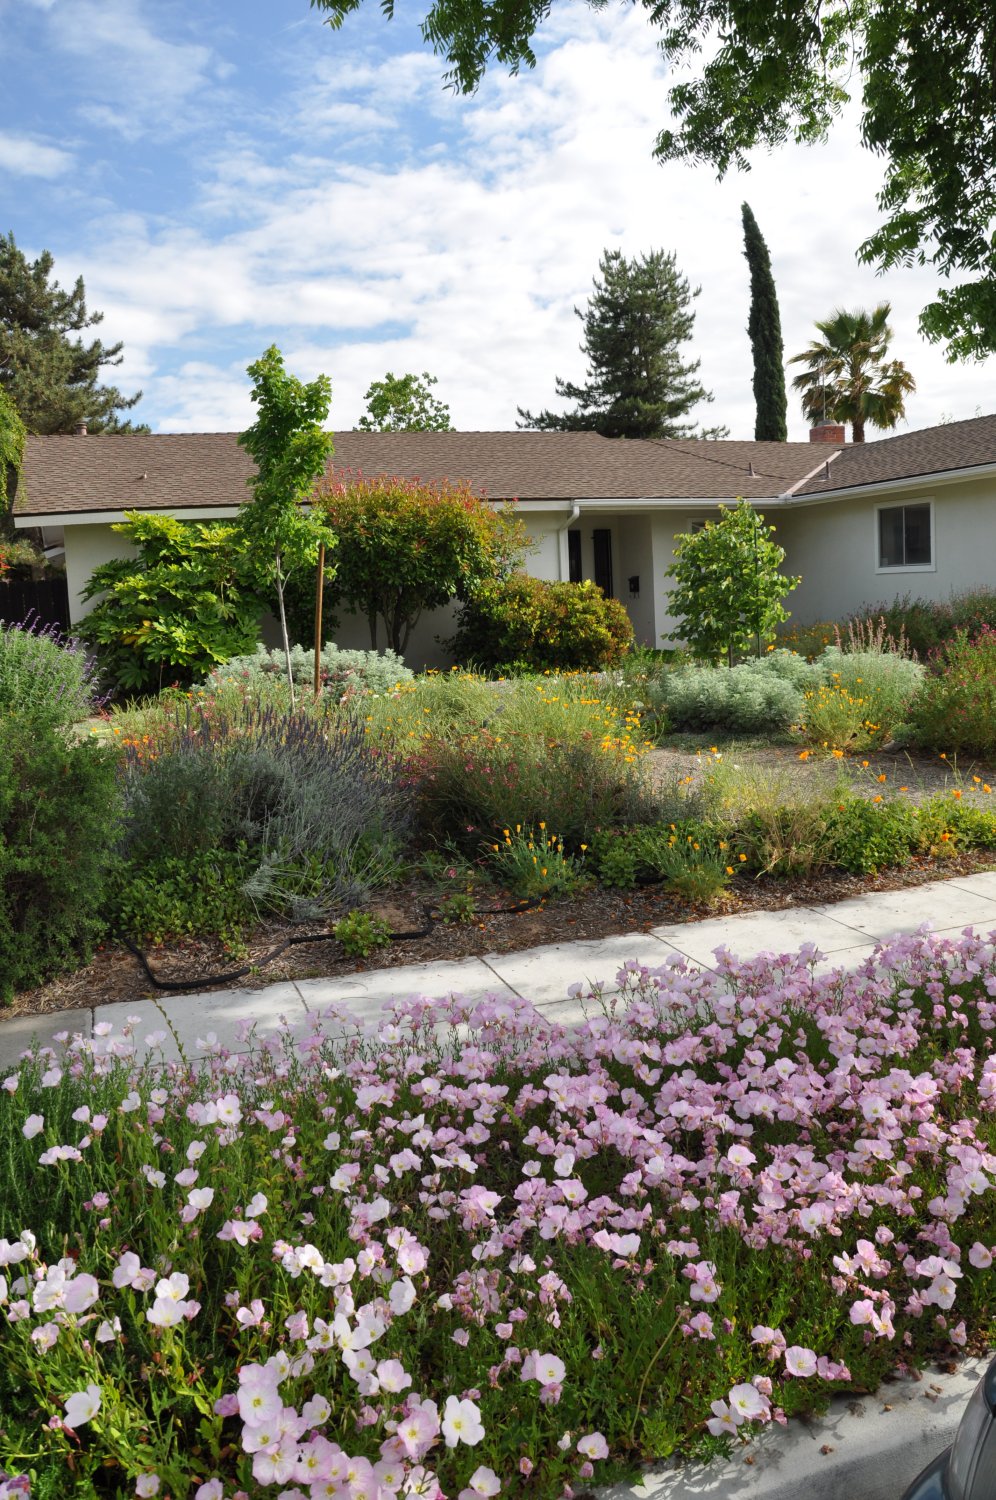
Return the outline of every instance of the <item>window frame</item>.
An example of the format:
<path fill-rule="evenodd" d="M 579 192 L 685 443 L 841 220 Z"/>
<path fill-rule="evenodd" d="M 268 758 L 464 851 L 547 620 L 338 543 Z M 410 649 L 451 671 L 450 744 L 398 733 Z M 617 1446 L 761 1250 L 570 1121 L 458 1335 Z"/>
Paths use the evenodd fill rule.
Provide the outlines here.
<path fill-rule="evenodd" d="M 876 575 L 894 576 L 898 574 L 932 573 L 937 571 L 935 527 L 935 506 L 933 497 L 923 499 L 876 503 L 874 510 L 874 543 L 875 571 Z M 925 564 L 916 564 L 904 563 L 897 565 L 882 565 L 881 560 L 881 512 L 888 510 L 901 510 L 927 505 L 929 516 L 930 551 L 931 562 Z"/>

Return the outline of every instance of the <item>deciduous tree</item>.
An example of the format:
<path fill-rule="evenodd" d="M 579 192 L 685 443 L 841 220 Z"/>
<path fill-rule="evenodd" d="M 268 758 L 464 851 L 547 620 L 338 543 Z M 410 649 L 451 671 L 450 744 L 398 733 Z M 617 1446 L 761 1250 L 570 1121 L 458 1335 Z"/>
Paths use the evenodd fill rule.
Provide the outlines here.
<path fill-rule="evenodd" d="M 673 438 L 697 436 L 695 426 L 683 420 L 697 403 L 713 398 L 696 380 L 700 362 L 685 362 L 680 347 L 691 338 L 695 315 L 691 304 L 699 294 L 678 271 L 674 255 L 656 251 L 630 261 L 617 250 L 605 250 L 600 260 L 601 280 L 594 278 L 594 292 L 585 311 L 573 309 L 585 328 L 581 347 L 589 361 L 588 381 L 582 386 L 556 377 L 556 395 L 575 404 L 575 409 L 562 415 L 545 410 L 535 415 L 520 408 L 518 426 L 551 431 L 595 431 L 606 437 Z M 727 429 L 713 429 L 702 435 L 723 436 Z"/>
<path fill-rule="evenodd" d="M 775 626 L 789 617 L 781 601 L 802 579 L 784 576 L 779 571 L 786 553 L 773 539 L 775 528 L 764 525 L 764 518 L 742 499 L 735 508 L 719 507 L 719 518 L 699 531 L 681 535 L 676 540 L 673 563 L 665 575 L 677 580 L 668 598 L 668 611 L 682 622 L 679 629 L 670 633 L 669 639 L 686 642 L 695 655 L 717 662 L 724 656 L 732 666 L 735 654 L 746 652 L 773 636 Z"/>
<path fill-rule="evenodd" d="M 885 222 L 859 247 L 859 257 L 883 270 L 907 264 L 932 264 L 939 279 L 965 277 L 961 285 L 943 286 L 921 314 L 920 329 L 931 340 L 947 340 L 949 358 L 981 357 L 996 351 L 996 148 L 996 7 L 988 0 L 794 0 L 791 4 L 743 4 L 736 0 L 642 0 L 673 79 L 661 107 L 676 123 L 657 137 L 658 157 L 708 163 L 722 177 L 730 167 L 747 168 L 751 149 L 822 140 L 852 95 L 859 97 L 861 141 L 884 163 L 884 182 L 878 200 Z M 450 66 L 449 80 L 460 92 L 472 92 L 493 60 L 515 71 L 534 64 L 533 35 L 552 8 L 552 0 L 432 0 L 422 25 L 423 36 Z M 312 0 L 337 27 L 363 0 Z M 393 0 L 381 0 L 385 15 L 393 15 Z"/>
<path fill-rule="evenodd" d="M 302 506 L 311 499 L 316 480 L 323 476 L 334 446 L 332 435 L 321 427 L 328 414 L 332 387 L 324 374 L 306 385 L 286 371 L 281 353 L 274 345 L 247 369 L 253 381 L 252 398 L 257 407 L 257 420 L 238 439 L 256 462 L 256 474 L 249 482 L 253 498 L 238 512 L 238 534 L 248 558 L 254 562 L 260 586 L 275 588 L 292 703 L 294 690 L 283 586 L 290 570 L 316 564 L 320 546 L 333 544 L 321 512 Z"/>
<path fill-rule="evenodd" d="M 753 358 L 753 389 L 756 407 L 755 440 L 787 441 L 787 401 L 785 384 L 784 353 L 776 289 L 768 249 L 749 205 L 745 202 L 742 206 L 745 249 L 751 280 L 751 299 L 748 326 Z"/>
<path fill-rule="evenodd" d="M 410 373 L 397 377 L 389 371 L 383 380 L 372 382 L 364 397 L 367 404 L 367 413 L 358 421 L 357 430 L 386 432 L 419 430 L 438 431 L 451 431 L 449 407 L 434 396 L 430 388 L 438 383 L 436 378 L 425 370 L 420 377 Z"/>
<path fill-rule="evenodd" d="M 88 313 L 82 276 L 68 292 L 52 279 L 53 257 L 47 250 L 30 263 L 11 234 L 0 236 L 0 387 L 12 400 L 29 432 L 42 434 L 71 433 L 82 420 L 92 432 L 148 431 L 147 427 L 120 420 L 118 413 L 135 407 L 143 393 L 125 397 L 116 387 L 97 384 L 101 369 L 122 363 L 122 342 L 105 347 L 99 339 L 87 344 L 77 335 L 102 321 L 103 313 Z"/>
<path fill-rule="evenodd" d="M 428 485 L 410 479 L 379 477 L 324 486 L 316 501 L 336 539 L 336 573 L 333 586 L 333 602 L 340 601 L 367 618 L 372 649 L 378 649 L 378 622 L 384 623 L 387 646 L 402 655 L 422 611 L 443 606 L 452 599 L 466 600 L 482 582 L 507 575 L 523 556 L 527 542 L 520 520 L 511 512 L 494 508 L 464 485 L 444 483 Z"/>

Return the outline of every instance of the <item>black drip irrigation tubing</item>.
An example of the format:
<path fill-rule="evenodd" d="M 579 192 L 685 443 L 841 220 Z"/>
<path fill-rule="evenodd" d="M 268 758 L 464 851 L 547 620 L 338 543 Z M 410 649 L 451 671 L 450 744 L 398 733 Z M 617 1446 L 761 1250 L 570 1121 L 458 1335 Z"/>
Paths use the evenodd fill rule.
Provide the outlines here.
<path fill-rule="evenodd" d="M 273 962 L 290 948 L 312 943 L 336 941 L 332 930 L 314 934 L 292 936 L 264 955 L 239 968 L 216 974 L 203 974 L 186 980 L 165 980 L 156 975 L 149 962 L 147 954 L 122 933 L 114 932 L 109 935 L 124 946 L 137 958 L 151 985 L 162 991 L 177 992 L 228 983 L 254 973 Z M 391 942 L 426 937 L 443 917 L 440 908 L 426 905 L 423 909 L 426 917 L 425 924 L 419 929 L 387 934 Z M 521 913 L 538 908 L 545 898 L 533 896 L 510 907 L 489 908 L 478 914 L 485 916 Z"/>

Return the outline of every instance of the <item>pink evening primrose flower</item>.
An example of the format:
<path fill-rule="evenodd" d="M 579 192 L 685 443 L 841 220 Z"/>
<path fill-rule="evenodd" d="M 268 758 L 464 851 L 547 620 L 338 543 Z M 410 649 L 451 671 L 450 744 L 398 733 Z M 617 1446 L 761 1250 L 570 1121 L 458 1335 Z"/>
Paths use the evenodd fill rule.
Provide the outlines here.
<path fill-rule="evenodd" d="M 788 1374 L 800 1378 L 806 1378 L 815 1374 L 817 1369 L 817 1357 L 814 1351 L 801 1346 L 790 1346 L 785 1351 L 785 1367 Z"/>
<path fill-rule="evenodd" d="M 65 1424 L 74 1430 L 92 1420 L 99 1410 L 101 1403 L 100 1387 L 93 1383 L 89 1383 L 85 1391 L 72 1394 L 64 1401 L 65 1417 Z"/>
<path fill-rule="evenodd" d="M 484 1429 L 481 1421 L 479 1409 L 474 1402 L 468 1399 L 460 1400 L 453 1396 L 448 1396 L 442 1418 L 442 1431 L 447 1448 L 455 1448 L 460 1441 L 470 1446 L 476 1445 L 484 1436 Z"/>
<path fill-rule="evenodd" d="M 730 1390 L 729 1399 L 731 1411 L 738 1414 L 741 1421 L 752 1420 L 766 1416 L 770 1413 L 770 1404 L 766 1397 L 751 1383 L 743 1383 L 735 1386 Z"/>
<path fill-rule="evenodd" d="M 721 1400 L 711 1402 L 711 1409 L 714 1414 L 712 1418 L 707 1420 L 706 1425 L 710 1433 L 716 1436 L 735 1434 L 741 1419 L 738 1413 L 730 1409 L 726 1402 Z"/>
<path fill-rule="evenodd" d="M 608 1457 L 608 1447 L 605 1437 L 597 1431 L 579 1438 L 576 1445 L 578 1451 L 587 1458 L 593 1460 L 604 1459 Z"/>
<path fill-rule="evenodd" d="M 152 1497 L 158 1495 L 160 1490 L 160 1477 L 154 1473 L 148 1473 L 139 1477 L 136 1482 L 135 1494 L 143 1500 L 147 1497 Z"/>
<path fill-rule="evenodd" d="M 25 1120 L 22 1130 L 25 1139 L 30 1140 L 37 1136 L 44 1128 L 44 1115 L 32 1114 Z"/>

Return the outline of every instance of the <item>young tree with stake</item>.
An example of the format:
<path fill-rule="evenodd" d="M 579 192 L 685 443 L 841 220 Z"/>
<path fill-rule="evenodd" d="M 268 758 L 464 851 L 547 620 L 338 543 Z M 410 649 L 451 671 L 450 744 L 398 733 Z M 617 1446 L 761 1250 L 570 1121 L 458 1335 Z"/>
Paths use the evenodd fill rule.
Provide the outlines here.
<path fill-rule="evenodd" d="M 253 492 L 252 500 L 238 511 L 238 532 L 262 584 L 275 586 L 292 705 L 294 692 L 283 588 L 291 569 L 316 565 L 321 546 L 329 547 L 333 540 L 322 512 L 303 509 L 317 480 L 323 476 L 334 447 L 332 435 L 321 428 L 330 408 L 331 384 L 325 375 L 306 385 L 286 372 L 281 352 L 273 345 L 247 371 L 253 381 L 252 399 L 257 407 L 257 420 L 238 439 L 256 462 L 257 473 L 248 483 Z"/>

